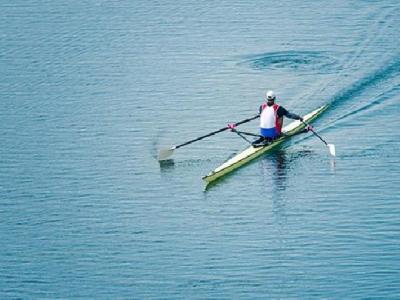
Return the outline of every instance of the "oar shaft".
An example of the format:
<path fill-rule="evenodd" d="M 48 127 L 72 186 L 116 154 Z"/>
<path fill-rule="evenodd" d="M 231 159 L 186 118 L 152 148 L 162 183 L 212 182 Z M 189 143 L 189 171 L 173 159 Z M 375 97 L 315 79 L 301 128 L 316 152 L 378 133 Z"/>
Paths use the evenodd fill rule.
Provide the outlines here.
<path fill-rule="evenodd" d="M 262 136 L 261 135 L 247 132 L 239 131 L 236 130 L 236 132 L 239 132 L 241 134 L 247 135 L 260 138 L 260 137 L 264 137 Z"/>
<path fill-rule="evenodd" d="M 332 156 L 336 156 L 336 154 L 335 145 L 331 144 L 329 144 L 317 133 L 316 133 L 310 125 L 304 121 L 301 122 L 310 128 L 308 129 L 311 130 L 313 134 L 317 136 L 328 148 L 330 153 Z"/>
<path fill-rule="evenodd" d="M 201 140 L 205 138 L 216 134 L 224 131 L 229 129 L 231 128 L 227 126 L 225 127 L 207 134 L 194 139 L 188 141 L 179 145 L 175 146 L 174 149 L 176 149 L 187 145 L 197 141 Z M 259 117 L 259 115 L 257 115 L 252 117 L 238 122 L 233 125 L 236 126 L 246 123 Z"/>
<path fill-rule="evenodd" d="M 314 134 L 324 143 L 328 146 L 328 143 L 317 133 L 312 129 L 310 129 L 313 133 Z"/>
<path fill-rule="evenodd" d="M 243 139 L 250 144 L 252 144 L 252 142 L 243 135 L 242 132 L 238 131 L 234 129 L 232 129 L 233 132 L 237 134 Z"/>
<path fill-rule="evenodd" d="M 328 146 L 328 144 L 318 133 L 314 131 L 312 127 L 307 123 L 304 121 L 302 121 L 305 125 L 309 127 L 309 130 L 321 140 L 324 144 Z"/>

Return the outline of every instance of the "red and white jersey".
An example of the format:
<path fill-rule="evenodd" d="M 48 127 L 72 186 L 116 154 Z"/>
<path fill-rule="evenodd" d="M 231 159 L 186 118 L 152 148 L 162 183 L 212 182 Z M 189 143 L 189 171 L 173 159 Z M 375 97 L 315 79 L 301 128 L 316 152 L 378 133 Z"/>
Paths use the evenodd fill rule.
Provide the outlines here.
<path fill-rule="evenodd" d="M 267 106 L 265 103 L 261 106 L 262 110 L 260 117 L 260 127 L 265 129 L 269 129 L 274 128 L 280 133 L 281 132 L 282 122 L 281 118 L 279 118 L 277 112 L 279 108 L 279 107 L 278 103 L 271 106 Z"/>

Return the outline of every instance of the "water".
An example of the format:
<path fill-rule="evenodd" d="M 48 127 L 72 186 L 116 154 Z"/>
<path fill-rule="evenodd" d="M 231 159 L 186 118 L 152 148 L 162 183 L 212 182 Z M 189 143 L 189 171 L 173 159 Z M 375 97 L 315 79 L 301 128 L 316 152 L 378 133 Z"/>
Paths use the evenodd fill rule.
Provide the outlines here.
<path fill-rule="evenodd" d="M 187 1 L 183 2 L 169 1 L 17 1 L 0 3 L 0 143 L 0 241 L 0 294 L 2 299 L 90 298 L 103 299 L 344 299 L 398 299 L 400 292 L 399 160 L 400 64 L 400 7 L 397 1 L 288 1 L 279 4 L 269 1 Z M 326 146 L 311 134 L 297 137 L 272 153 L 246 166 L 205 192 L 201 177 L 246 146 L 244 141 L 227 132 L 175 151 L 173 161 L 160 165 L 156 159 L 158 148 L 177 144 L 254 115 L 267 89 L 275 89 L 281 104 L 291 111 L 302 114 L 329 102 L 330 108 L 315 124 L 315 128 L 327 141 L 336 145 L 338 157 L 330 159 Z M 256 131 L 257 121 L 241 126 L 246 131 Z"/>

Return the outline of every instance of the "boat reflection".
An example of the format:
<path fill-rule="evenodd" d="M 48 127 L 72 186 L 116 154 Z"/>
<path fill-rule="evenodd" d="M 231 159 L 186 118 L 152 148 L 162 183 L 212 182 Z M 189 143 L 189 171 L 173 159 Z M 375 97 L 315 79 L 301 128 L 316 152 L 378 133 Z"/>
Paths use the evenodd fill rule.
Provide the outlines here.
<path fill-rule="evenodd" d="M 286 224 L 287 220 L 286 207 L 288 200 L 288 195 L 286 191 L 288 185 L 289 177 L 293 177 L 293 174 L 297 174 L 296 169 L 297 164 L 304 160 L 305 157 L 312 155 L 312 151 L 308 150 L 304 150 L 293 152 L 286 151 L 283 149 L 277 149 L 276 151 L 272 152 L 267 156 L 262 159 L 260 164 L 262 179 L 265 189 L 265 193 L 271 195 L 272 203 L 272 208 L 275 222 L 282 225 Z"/>
<path fill-rule="evenodd" d="M 287 172 L 293 169 L 297 160 L 304 158 L 311 155 L 312 151 L 308 150 L 304 150 L 293 152 L 288 152 L 283 149 L 278 149 L 275 151 L 270 153 L 269 155 L 262 159 L 260 164 L 262 177 L 265 185 L 273 187 L 273 192 L 285 190 L 287 185 L 288 174 L 293 174 L 293 172 Z"/>

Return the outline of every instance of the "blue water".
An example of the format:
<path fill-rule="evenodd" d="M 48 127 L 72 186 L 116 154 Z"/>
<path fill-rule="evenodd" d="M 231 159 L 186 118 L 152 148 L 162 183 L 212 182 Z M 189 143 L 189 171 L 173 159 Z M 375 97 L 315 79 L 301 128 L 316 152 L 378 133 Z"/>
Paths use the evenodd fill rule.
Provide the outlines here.
<path fill-rule="evenodd" d="M 0 299 L 400 299 L 400 196 L 397 189 L 400 183 L 400 135 L 398 123 L 400 110 L 400 4 L 394 0 L 372 1 L 237 1 L 37 1 L 7 0 L 0 3 Z M 278 149 L 239 170 L 205 191 L 201 177 L 246 146 L 246 142 L 228 131 L 176 150 L 172 160 L 160 165 L 156 158 L 158 149 L 178 144 L 254 115 L 267 89 L 275 89 L 280 104 L 295 113 L 304 114 L 324 104 L 330 104 L 329 110 L 314 123 L 316 131 L 337 148 L 337 158 L 331 158 L 325 145 L 311 133 L 298 136 Z M 255 121 L 240 127 L 245 131 L 258 131 Z"/>

